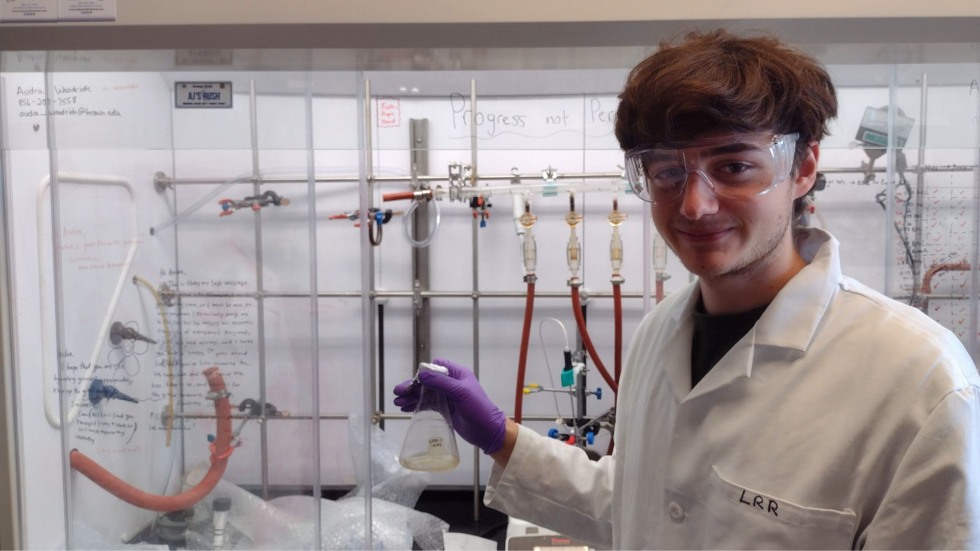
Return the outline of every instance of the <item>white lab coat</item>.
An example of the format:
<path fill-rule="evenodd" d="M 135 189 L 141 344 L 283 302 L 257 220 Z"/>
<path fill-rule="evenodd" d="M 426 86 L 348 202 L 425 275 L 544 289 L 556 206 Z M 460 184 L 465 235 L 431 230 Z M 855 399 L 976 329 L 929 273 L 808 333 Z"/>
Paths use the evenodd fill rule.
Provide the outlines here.
<path fill-rule="evenodd" d="M 820 230 L 808 230 L 799 250 L 809 264 L 783 288 L 755 325 L 693 390 L 690 383 L 693 311 L 700 293 L 695 283 L 669 297 L 644 319 L 631 343 L 619 387 L 614 454 L 591 463 L 582 451 L 522 427 L 507 468 L 494 467 L 486 492 L 486 503 L 511 515 L 605 547 L 617 549 L 751 548 L 810 549 L 884 548 L 980 549 L 980 376 L 957 337 L 926 316 L 841 275 L 837 240 Z"/>

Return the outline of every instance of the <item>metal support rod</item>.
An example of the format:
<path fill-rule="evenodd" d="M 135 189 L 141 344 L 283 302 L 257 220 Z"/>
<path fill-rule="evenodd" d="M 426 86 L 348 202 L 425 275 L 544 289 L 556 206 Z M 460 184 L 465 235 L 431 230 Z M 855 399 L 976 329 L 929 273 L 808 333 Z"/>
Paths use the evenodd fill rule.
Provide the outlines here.
<path fill-rule="evenodd" d="M 264 417 L 266 397 L 266 368 L 265 323 L 263 247 L 262 216 L 260 211 L 255 213 L 254 222 L 255 257 L 256 267 L 256 321 L 258 333 L 257 351 L 259 398 Z M 255 196 L 261 195 L 261 178 L 259 154 L 257 113 L 257 102 L 254 79 L 250 83 L 249 97 L 250 103 L 250 120 L 253 182 L 253 192 Z M 261 470 L 261 486 L 263 499 L 269 500 L 268 449 L 268 434 L 264 422 L 260 428 Z"/>
<path fill-rule="evenodd" d="M 913 219 L 914 229 L 914 236 L 912 245 L 913 253 L 912 277 L 913 289 L 917 288 L 920 284 L 920 279 L 922 275 L 922 266 L 924 217 L 925 176 L 923 170 L 916 170 L 916 187 Z M 927 73 L 922 73 L 921 78 L 921 85 L 919 131 L 919 144 L 917 166 L 922 167 L 925 161 L 927 132 L 927 114 L 928 92 Z"/>
<path fill-rule="evenodd" d="M 482 291 L 475 294 L 468 291 L 431 291 L 421 294 L 427 297 L 450 298 L 521 298 L 526 296 L 526 292 L 518 291 Z M 373 295 L 376 299 L 383 298 L 411 298 L 416 295 L 410 291 L 376 291 Z M 567 300 L 570 296 L 567 292 L 555 291 L 535 291 L 535 299 L 547 298 Z M 361 296 L 361 292 L 351 292 L 347 293 L 319 293 L 320 298 L 340 297 L 349 298 L 356 298 Z M 956 295 L 944 294 L 918 294 L 926 298 L 935 297 L 944 298 L 969 298 L 969 294 Z M 289 294 L 267 293 L 266 297 L 287 298 L 307 298 L 308 294 Z M 613 293 L 605 291 L 587 293 L 588 299 L 605 298 L 611 298 Z M 642 292 L 621 293 L 623 298 L 640 299 L 645 298 Z M 224 295 L 216 294 L 215 297 L 233 297 L 237 295 Z M 581 296 L 587 296 L 584 292 Z M 903 297 L 893 297 L 898 299 Z"/>
<path fill-rule="evenodd" d="M 657 288 L 654 278 L 661 276 L 654 271 L 654 263 L 655 239 L 660 238 L 659 232 L 653 227 L 652 216 L 652 212 L 650 208 L 643 206 L 641 222 L 642 226 L 642 242 L 644 245 L 642 248 L 642 273 L 643 279 L 642 284 L 643 312 L 648 314 L 652 309 L 652 305 L 651 296 L 656 292 L 653 290 Z"/>
<path fill-rule="evenodd" d="M 10 249 L 13 224 L 10 216 L 13 193 L 4 171 L 0 169 L 0 366 L 12 366 L 0 372 L 0 510 L 7 513 L 0 513 L 0 549 L 24 549 L 24 496 L 22 461 L 23 444 L 19 429 L 21 422 L 19 408 L 19 375 L 13 367 L 18 356 L 18 344 L 13 337 L 18 334 L 13 307 L 17 287 L 13 276 Z M 0 76 L 0 127 L 6 127 L 7 115 L 6 80 Z M 0 151 L 8 151 L 10 146 L 0 134 Z M 0 159 L 0 168 L 4 165 L 4 155 Z"/>
<path fill-rule="evenodd" d="M 575 395 L 576 406 L 574 412 L 574 417 L 585 417 L 587 414 L 587 404 L 585 392 L 587 382 L 586 371 L 588 371 L 584 368 L 577 373 L 575 378 L 577 387 Z M 588 354 L 584 354 L 585 346 L 582 332 L 576 330 L 576 350 L 583 351 L 582 360 L 583 364 L 588 361 Z M 589 301 L 587 298 L 580 301 L 580 307 L 585 325 L 587 326 L 588 303 Z M 597 360 L 593 358 L 593 364 L 597 364 Z"/>
<path fill-rule="evenodd" d="M 919 173 L 972 172 L 977 166 L 963 165 L 919 165 L 919 166 L 907 168 L 906 172 Z M 832 167 L 830 168 L 820 168 L 819 172 L 825 174 L 864 174 L 869 172 L 882 173 L 887 173 L 887 167 L 874 167 L 870 169 L 859 169 L 844 167 Z"/>
<path fill-rule="evenodd" d="M 158 173 L 154 178 L 154 182 L 157 188 L 163 188 L 187 185 L 206 185 L 210 186 L 224 184 L 229 182 L 230 178 L 171 178 L 162 173 Z M 300 184 L 308 182 L 310 180 L 298 176 L 296 177 L 265 177 L 261 178 L 262 183 L 267 185 L 278 184 Z M 314 183 L 356 183 L 360 180 L 355 176 L 340 176 L 338 177 L 314 177 Z M 253 178 L 238 178 L 234 181 L 241 183 L 248 183 L 253 181 Z"/>
<path fill-rule="evenodd" d="M 473 358 L 473 367 L 475 376 L 479 379 L 480 373 L 480 362 L 479 345 L 480 341 L 479 320 L 479 259 L 478 220 L 474 218 L 471 224 L 471 246 L 472 294 L 473 300 L 472 304 Z M 477 126 L 476 122 L 477 108 L 477 101 L 476 80 L 472 78 L 471 83 L 470 137 L 471 167 L 471 187 L 476 187 L 477 183 L 476 175 L 478 163 L 477 144 Z M 473 451 L 473 522 L 479 521 L 479 486 L 480 464 L 480 453 L 474 446 Z"/>
<path fill-rule="evenodd" d="M 978 168 L 973 171 L 974 211 L 974 229 L 972 241 L 972 251 L 970 260 L 973 267 L 980 267 L 980 124 L 975 124 L 976 132 L 974 156 L 975 154 L 975 164 Z M 977 300 L 971 300 L 970 305 L 969 340 L 968 338 L 969 352 L 976 364 L 980 355 L 980 349 L 978 349 L 978 341 L 980 330 L 980 307 Z M 971 269 L 970 286 L 970 297 L 977 297 L 980 292 L 980 276 L 977 269 Z M 976 112 L 980 117 L 980 95 L 978 95 Z"/>
<path fill-rule="evenodd" d="M 474 171 L 470 177 L 479 182 L 510 182 L 516 179 L 522 182 L 521 187 L 512 188 L 508 185 L 468 189 L 464 188 L 461 199 L 465 200 L 472 196 L 480 195 L 488 197 L 505 193 L 519 193 L 524 194 L 542 191 L 545 187 L 552 192 L 625 192 L 628 186 L 622 181 L 622 174 L 617 172 L 586 172 L 557 174 L 554 182 L 544 182 L 540 173 L 528 174 L 489 174 L 479 175 Z M 231 182 L 244 183 L 259 181 L 264 185 L 285 184 L 303 184 L 309 180 L 300 177 L 224 178 L 170 178 L 158 172 L 154 179 L 158 191 L 180 185 L 217 185 Z M 371 184 L 392 183 L 424 184 L 450 181 L 444 176 L 419 174 L 415 177 L 393 176 L 374 176 L 369 179 Z M 906 170 L 913 173 L 934 172 L 972 172 L 977 166 L 961 165 L 920 165 Z M 888 169 L 883 167 L 861 168 L 831 167 L 819 169 L 822 174 L 848 174 L 887 173 Z M 355 184 L 361 181 L 357 176 L 322 176 L 314 179 L 317 184 Z M 155 231 L 160 231 L 174 222 L 170 221 L 153 227 Z M 435 199 L 444 199 L 445 190 L 435 190 Z M 609 180 L 601 183 L 587 183 L 592 180 Z"/>
<path fill-rule="evenodd" d="M 384 315 L 385 301 L 376 301 L 377 317 L 376 315 L 377 329 L 377 351 L 378 365 L 377 410 L 383 416 L 385 412 L 385 402 L 386 396 L 384 391 L 385 387 L 385 371 L 386 367 L 385 344 L 385 319 Z M 385 430 L 384 417 L 380 417 L 378 424 L 381 430 Z"/>
<path fill-rule="evenodd" d="M 211 185 L 228 183 L 232 178 L 171 178 L 159 173 L 155 178 L 155 184 L 159 189 L 179 185 Z M 384 183 L 443 182 L 448 180 L 447 176 L 437 175 L 421 175 L 417 177 L 407 176 L 372 176 L 369 181 L 373 184 Z M 623 177 L 621 172 L 598 172 L 596 173 L 578 173 L 556 174 L 555 180 L 617 179 Z M 305 183 L 307 180 L 297 175 L 296 177 L 261 177 L 262 184 L 286 184 Z M 317 177 L 315 181 L 319 183 L 358 183 L 359 179 L 353 176 Z M 475 178 L 479 181 L 509 181 L 515 178 L 514 173 L 504 175 L 481 175 Z M 532 181 L 542 179 L 542 174 L 538 172 L 516 176 L 523 179 Z M 256 178 L 234 178 L 235 182 L 248 183 Z"/>
<path fill-rule="evenodd" d="M 430 361 L 430 317 L 429 298 L 421 294 L 430 289 L 430 271 L 429 248 L 425 247 L 412 247 L 413 290 L 415 294 L 413 302 L 413 321 L 414 351 L 413 366 Z M 411 119 L 409 133 L 410 145 L 411 173 L 413 181 L 413 188 L 417 190 L 422 187 L 416 178 L 429 173 L 428 152 L 428 119 Z M 414 240 L 425 243 L 429 237 L 429 201 L 417 200 L 416 207 L 413 211 L 412 225 L 414 229 Z"/>
<path fill-rule="evenodd" d="M 292 413 L 288 415 L 270 416 L 265 419 L 266 422 L 291 421 L 307 421 L 312 419 L 316 416 L 309 414 L 303 414 Z M 374 421 L 387 420 L 410 420 L 413 415 L 405 413 L 388 413 L 379 411 L 367 418 Z M 175 413 L 173 418 L 202 420 L 213 419 L 217 416 L 213 413 Z M 320 413 L 317 417 L 321 420 L 350 420 L 350 413 Z M 555 421 L 555 415 L 525 415 L 521 418 L 528 421 Z M 244 413 L 233 413 L 231 417 L 234 420 L 241 420 L 253 418 L 249 415 Z"/>
<path fill-rule="evenodd" d="M 46 119 L 46 125 L 50 182 L 51 225 L 52 231 L 52 280 L 54 289 L 55 327 L 58 369 L 57 370 L 60 423 L 61 428 L 60 437 L 62 456 L 62 473 L 66 549 L 74 549 L 74 517 L 71 484 L 71 470 L 68 458 L 71 444 L 67 413 L 70 407 L 66 402 L 68 394 L 60 390 L 67 367 L 66 339 L 64 321 L 65 312 L 64 307 L 61 234 L 59 164 L 55 124 L 55 117 L 49 115 Z M 55 88 L 51 54 L 47 53 L 45 63 L 45 98 L 50 99 L 52 92 Z"/>
<path fill-rule="evenodd" d="M 429 298 L 474 298 L 474 291 L 386 291 L 378 290 L 369 294 L 375 298 L 413 298 L 417 296 Z M 257 293 L 189 293 L 169 292 L 164 297 L 195 298 L 257 298 Z M 526 291 L 476 291 L 476 298 L 520 298 L 526 296 Z M 346 292 L 322 292 L 317 294 L 318 298 L 356 298 L 363 295 L 358 291 L 348 291 Z M 564 291 L 536 291 L 535 298 L 570 298 L 570 293 Z M 302 293 L 279 293 L 267 292 L 262 295 L 268 298 L 306 298 L 310 294 Z M 581 293 L 583 297 L 596 298 L 610 298 L 614 294 L 609 291 L 590 291 Z M 622 297 L 627 298 L 642 298 L 643 292 L 623 292 Z"/>
<path fill-rule="evenodd" d="M 897 101 L 896 93 L 897 85 L 897 74 L 896 69 L 893 65 L 890 77 L 889 94 L 886 127 L 886 144 L 887 160 L 885 184 L 885 217 L 890 226 L 895 219 L 895 187 L 894 170 L 895 166 L 894 157 L 894 125 L 895 121 L 894 112 Z M 885 266 L 896 266 L 894 238 L 894 232 L 886 231 L 884 237 Z M 886 294 L 893 295 L 898 293 L 893 289 L 894 281 L 893 270 L 886 269 L 884 273 L 883 288 Z M 913 281 L 913 286 L 911 290 L 914 296 L 916 282 Z"/>
<path fill-rule="evenodd" d="M 369 80 L 363 79 L 363 94 L 358 97 L 358 112 L 364 113 L 363 125 L 358 125 L 359 141 L 362 145 L 362 154 L 359 161 L 359 205 L 361 269 L 362 353 L 363 376 L 362 397 L 364 404 L 364 421 L 362 439 L 364 447 L 364 457 L 371 457 L 372 452 L 370 416 L 378 409 L 374 407 L 376 381 L 374 376 L 376 368 L 374 342 L 375 342 L 374 253 L 368 230 L 368 214 L 373 202 L 373 158 L 371 96 L 371 85 Z M 371 484 L 366 484 L 364 489 L 365 529 L 364 540 L 366 549 L 373 549 L 373 517 L 372 501 L 373 493 Z"/>
<path fill-rule="evenodd" d="M 312 72 L 306 71 L 305 117 L 307 162 L 308 230 L 308 239 L 310 300 L 310 315 L 309 319 L 311 340 L 310 358 L 311 374 L 310 394 L 312 407 L 312 439 L 313 489 L 313 496 L 322 496 L 321 452 L 320 410 L 319 319 L 318 255 L 316 198 L 316 163 L 314 151 L 313 108 L 313 81 Z M 320 549 L 322 540 L 321 499 L 314 499 L 314 534 L 315 548 Z"/>
<path fill-rule="evenodd" d="M 171 178 L 159 173 L 155 178 L 155 182 L 158 187 L 168 187 L 180 185 L 214 185 L 227 183 L 231 178 Z M 422 183 L 445 182 L 449 179 L 441 175 L 420 175 L 416 178 L 401 176 L 375 176 L 370 178 L 371 183 L 411 183 L 415 181 Z M 587 173 L 560 173 L 556 175 L 556 181 L 573 180 L 617 179 L 623 176 L 618 172 L 591 172 Z M 542 178 L 541 173 L 513 174 L 499 174 L 479 175 L 474 172 L 477 182 L 510 181 L 516 178 L 522 181 L 535 181 Z M 908 172 L 972 172 L 977 166 L 963 165 L 922 165 L 910 168 Z M 286 177 L 262 177 L 261 182 L 265 185 L 307 183 L 308 179 L 298 176 L 294 178 Z M 354 175 L 329 177 L 321 176 L 315 178 L 315 183 L 341 183 L 356 184 L 361 180 Z M 820 168 L 821 173 L 827 174 L 844 173 L 865 174 L 869 169 L 845 167 Z M 877 173 L 885 173 L 887 169 L 883 167 L 874 167 L 869 171 Z M 238 182 L 245 183 L 252 182 L 252 178 L 238 178 Z"/>

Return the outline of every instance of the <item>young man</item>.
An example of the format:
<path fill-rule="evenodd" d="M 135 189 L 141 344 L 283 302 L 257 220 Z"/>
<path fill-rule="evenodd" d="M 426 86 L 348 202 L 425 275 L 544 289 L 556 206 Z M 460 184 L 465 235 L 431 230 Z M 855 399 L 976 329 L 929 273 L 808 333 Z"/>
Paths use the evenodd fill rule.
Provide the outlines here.
<path fill-rule="evenodd" d="M 841 274 L 837 241 L 827 233 L 794 225 L 801 201 L 814 184 L 826 122 L 836 115 L 836 95 L 828 74 L 813 59 L 770 38 L 740 38 L 720 31 L 690 35 L 676 44 L 666 44 L 632 71 L 620 98 L 616 129 L 634 191 L 649 202 L 658 231 L 697 280 L 669 297 L 643 320 L 630 346 L 619 387 L 614 454 L 591 463 L 583 452 L 516 425 L 494 406 L 469 371 L 444 360 L 450 374 L 422 373 L 421 382 L 449 394 L 457 432 L 492 456 L 495 462 L 485 501 L 511 515 L 614 549 L 749 548 L 980 548 L 980 377 L 972 360 L 955 336 L 919 311 L 890 299 Z M 411 408 L 418 393 L 407 382 L 395 388 L 396 404 Z"/>

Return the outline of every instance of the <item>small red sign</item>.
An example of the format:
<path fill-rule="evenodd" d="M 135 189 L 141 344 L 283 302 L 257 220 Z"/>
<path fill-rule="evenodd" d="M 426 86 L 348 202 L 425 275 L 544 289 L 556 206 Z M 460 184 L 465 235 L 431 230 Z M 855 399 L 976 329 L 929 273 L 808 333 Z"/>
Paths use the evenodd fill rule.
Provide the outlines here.
<path fill-rule="evenodd" d="M 377 98 L 378 126 L 382 128 L 390 128 L 400 126 L 400 104 L 398 98 Z"/>

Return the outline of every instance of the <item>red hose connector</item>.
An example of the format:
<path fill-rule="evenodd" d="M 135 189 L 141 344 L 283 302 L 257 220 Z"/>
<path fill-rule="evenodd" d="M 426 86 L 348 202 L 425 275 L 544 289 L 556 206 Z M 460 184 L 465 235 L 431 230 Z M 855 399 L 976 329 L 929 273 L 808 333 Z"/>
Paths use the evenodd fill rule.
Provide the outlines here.
<path fill-rule="evenodd" d="M 533 275 L 526 279 L 527 283 L 526 301 L 522 331 L 522 338 L 519 353 L 518 371 L 517 376 L 515 398 L 515 411 L 513 419 L 515 423 L 520 423 L 522 418 L 522 411 L 527 360 L 533 314 L 533 310 L 535 294 L 535 280 Z"/>
<path fill-rule="evenodd" d="M 429 200 L 433 198 L 433 193 L 431 189 L 422 189 L 424 190 L 386 193 L 382 195 L 382 201 L 386 202 L 389 201 L 423 199 Z"/>
<path fill-rule="evenodd" d="M 614 379 L 618 385 L 620 379 L 622 368 L 622 357 L 623 325 L 622 302 L 621 284 L 617 282 L 613 282 L 614 323 Z"/>
<path fill-rule="evenodd" d="M 216 439 L 211 448 L 211 467 L 202 480 L 194 487 L 180 494 L 172 496 L 164 496 L 145 492 L 125 482 L 114 475 L 77 449 L 70 451 L 70 463 L 71 467 L 120 499 L 141 508 L 161 512 L 169 512 L 189 508 L 206 497 L 214 488 L 223 475 L 228 458 L 233 450 L 232 414 L 225 384 L 217 366 L 203 370 L 211 391 L 210 398 L 214 399 L 215 403 L 217 430 Z"/>

